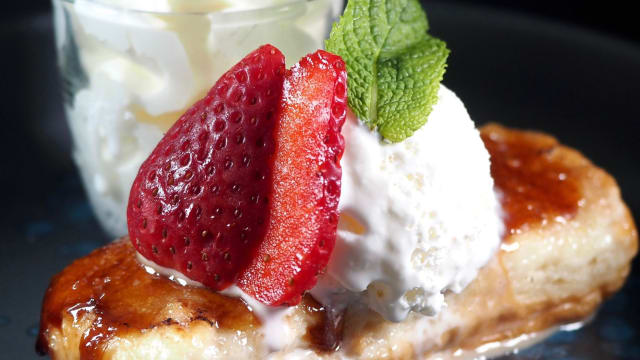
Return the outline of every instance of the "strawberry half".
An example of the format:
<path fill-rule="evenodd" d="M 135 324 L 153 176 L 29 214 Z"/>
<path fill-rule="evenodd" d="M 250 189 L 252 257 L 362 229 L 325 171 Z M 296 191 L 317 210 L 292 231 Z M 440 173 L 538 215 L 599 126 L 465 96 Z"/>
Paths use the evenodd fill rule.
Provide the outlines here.
<path fill-rule="evenodd" d="M 269 210 L 267 201 L 272 182 L 270 165 L 274 150 L 274 115 L 281 98 L 285 68 L 284 57 L 274 46 L 266 45 L 248 55 L 219 79 L 204 98 L 191 107 L 170 129 L 141 167 L 131 189 L 127 211 L 129 235 L 135 248 L 146 258 L 162 266 L 175 269 L 215 290 L 223 289 L 235 281 L 238 275 L 254 257 L 256 247 L 263 238 Z"/>
<path fill-rule="evenodd" d="M 338 219 L 338 204 L 341 186 L 341 174 L 340 161 L 344 148 L 344 141 L 340 131 L 345 120 L 347 104 L 346 73 L 344 62 L 339 56 L 321 50 L 305 57 L 286 74 L 282 98 L 276 115 L 275 134 L 275 150 L 273 166 L 273 187 L 269 201 L 269 219 L 264 239 L 260 244 L 256 256 L 238 280 L 238 287 L 261 302 L 272 305 L 288 304 L 293 305 L 299 302 L 303 293 L 315 285 L 318 273 L 326 267 L 335 242 Z"/>

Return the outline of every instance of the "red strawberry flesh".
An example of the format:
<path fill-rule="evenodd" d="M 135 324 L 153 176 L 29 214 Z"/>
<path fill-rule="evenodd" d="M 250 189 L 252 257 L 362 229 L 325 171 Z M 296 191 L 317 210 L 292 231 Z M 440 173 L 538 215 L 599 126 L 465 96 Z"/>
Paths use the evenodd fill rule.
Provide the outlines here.
<path fill-rule="evenodd" d="M 255 255 L 256 247 L 263 240 L 268 217 L 268 197 L 271 191 L 271 162 L 274 150 L 274 115 L 281 98 L 285 68 L 283 55 L 274 46 L 266 45 L 248 55 L 219 79 L 204 98 L 191 107 L 170 129 L 141 167 L 132 187 L 127 210 L 128 226 L 131 241 L 140 254 L 159 265 L 175 269 L 215 290 L 223 289 L 232 283 Z"/>
<path fill-rule="evenodd" d="M 286 74 L 282 99 L 275 118 L 275 149 L 273 167 L 273 187 L 269 201 L 269 217 L 264 240 L 260 244 L 256 255 L 238 280 L 239 287 L 253 297 L 264 303 L 272 305 L 293 305 L 299 302 L 303 293 L 315 285 L 318 275 L 326 266 L 335 243 L 341 182 L 341 170 L 339 162 L 344 150 L 344 142 L 340 132 L 346 116 L 346 72 L 344 63 L 339 56 L 321 50 L 305 57 Z"/>

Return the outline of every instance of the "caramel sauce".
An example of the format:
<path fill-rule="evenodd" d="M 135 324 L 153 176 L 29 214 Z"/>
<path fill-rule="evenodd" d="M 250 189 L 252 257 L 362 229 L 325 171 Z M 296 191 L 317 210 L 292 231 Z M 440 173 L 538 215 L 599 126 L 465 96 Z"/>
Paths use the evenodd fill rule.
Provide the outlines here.
<path fill-rule="evenodd" d="M 317 352 L 326 352 L 335 351 L 339 349 L 342 336 L 343 324 L 342 314 L 337 314 L 326 310 L 324 306 L 318 303 L 314 298 L 307 294 L 304 296 L 301 304 L 308 315 L 314 317 L 314 321 L 307 329 L 303 339 L 308 342 Z"/>
<path fill-rule="evenodd" d="M 577 212 L 582 195 L 577 176 L 574 170 L 566 166 L 556 155 L 557 141 L 553 138 L 521 131 L 508 130 L 497 126 L 487 126 L 480 133 L 491 158 L 491 173 L 500 196 L 506 230 L 505 239 L 510 235 L 525 231 L 532 226 L 554 221 L 559 217 L 564 221 L 572 218 Z"/>
<path fill-rule="evenodd" d="M 160 325 L 186 325 L 194 321 L 204 321 L 217 328 L 243 331 L 259 328 L 261 322 L 240 299 L 228 297 L 203 288 L 180 285 L 166 278 L 148 273 L 137 261 L 134 250 L 126 237 L 99 249 L 87 256 L 77 260 L 53 278 L 44 298 L 39 335 L 36 348 L 41 355 L 49 351 L 49 329 L 60 328 L 64 314 L 72 316 L 76 327 L 80 315 L 91 312 L 97 315 L 91 327 L 83 334 L 80 345 L 81 359 L 99 359 L 109 339 L 130 332 L 142 332 Z M 576 213 L 581 196 L 578 181 L 570 169 L 554 159 L 554 150 L 559 144 L 549 136 L 532 139 L 530 134 L 489 126 L 481 131 L 482 138 L 491 156 L 491 172 L 501 197 L 507 231 L 507 236 L 558 216 L 569 218 Z M 310 296 L 306 294 L 301 305 L 305 312 L 314 319 L 308 328 L 305 338 L 319 353 L 339 349 L 342 333 L 342 322 L 339 315 L 336 319 Z M 183 314 L 179 319 L 169 316 L 176 313 Z M 182 311 L 171 312 L 178 305 Z"/>
<path fill-rule="evenodd" d="M 180 324 L 185 325 L 194 321 L 204 321 L 217 328 L 243 331 L 260 326 L 260 322 L 241 300 L 221 295 L 207 289 L 180 285 L 164 277 L 147 273 L 137 260 L 134 249 L 126 237 L 96 250 L 86 257 L 77 260 L 53 278 L 44 298 L 38 340 L 35 348 L 41 355 L 48 352 L 48 328 L 60 328 L 64 314 L 72 315 L 76 327 L 77 320 L 88 311 L 97 314 L 90 329 L 83 334 L 80 344 L 80 354 L 82 359 L 100 359 L 104 346 L 111 337 L 123 335 L 128 332 L 142 332 L 160 325 Z M 181 318 L 172 318 L 171 314 L 180 314 Z"/>

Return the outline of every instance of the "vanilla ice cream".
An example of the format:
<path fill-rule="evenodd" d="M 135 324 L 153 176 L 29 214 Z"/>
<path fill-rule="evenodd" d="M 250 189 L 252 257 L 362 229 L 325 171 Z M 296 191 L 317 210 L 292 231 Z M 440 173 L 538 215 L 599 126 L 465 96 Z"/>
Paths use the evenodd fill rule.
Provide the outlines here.
<path fill-rule="evenodd" d="M 126 234 L 126 205 L 131 185 L 140 165 L 172 124 L 189 106 L 203 96 L 221 75 L 249 52 L 266 43 L 270 43 L 281 49 L 290 63 L 322 46 L 334 17 L 342 8 L 342 0 L 293 1 L 289 0 L 75 0 L 55 0 L 54 5 L 54 19 L 57 45 L 66 101 L 65 105 L 74 143 L 74 158 L 80 169 L 90 200 L 103 227 L 114 236 Z"/>
<path fill-rule="evenodd" d="M 434 316 L 445 306 L 443 293 L 447 291 L 460 292 L 475 278 L 479 269 L 487 263 L 499 246 L 502 224 L 490 170 L 489 155 L 461 100 L 450 90 L 441 85 L 438 101 L 424 126 L 408 139 L 394 144 L 382 142 L 378 135 L 352 116 L 348 119 L 343 130 L 346 147 L 341 163 L 343 171 L 338 238 L 326 274 L 312 291 L 313 296 L 333 308 L 346 306 L 350 301 L 362 301 L 389 320 L 400 321 L 411 311 Z"/>

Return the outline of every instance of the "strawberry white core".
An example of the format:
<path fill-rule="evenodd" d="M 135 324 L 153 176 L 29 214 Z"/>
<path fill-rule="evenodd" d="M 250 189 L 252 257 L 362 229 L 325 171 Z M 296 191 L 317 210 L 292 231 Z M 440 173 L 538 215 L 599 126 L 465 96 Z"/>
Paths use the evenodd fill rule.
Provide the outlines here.
<path fill-rule="evenodd" d="M 332 307 L 344 307 L 351 301 L 363 302 L 389 320 L 401 321 L 412 311 L 432 316 L 438 313 L 445 305 L 443 292 L 449 291 L 460 292 L 476 277 L 478 270 L 488 262 L 498 247 L 502 228 L 498 201 L 494 192 L 488 153 L 461 100 L 450 90 L 441 85 L 438 101 L 426 124 L 403 142 L 392 144 L 382 142 L 378 135 L 353 117 L 348 118 L 343 130 L 346 147 L 341 163 L 343 170 L 338 237 L 326 274 L 312 291 L 315 298 Z"/>

